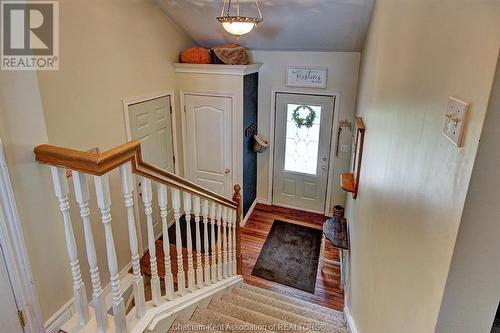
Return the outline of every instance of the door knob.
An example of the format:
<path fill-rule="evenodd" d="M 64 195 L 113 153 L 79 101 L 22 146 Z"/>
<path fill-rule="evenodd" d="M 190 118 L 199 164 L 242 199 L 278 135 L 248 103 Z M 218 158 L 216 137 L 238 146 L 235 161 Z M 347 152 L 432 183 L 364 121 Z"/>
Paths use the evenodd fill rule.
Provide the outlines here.
<path fill-rule="evenodd" d="M 228 174 L 230 173 L 230 169 L 225 169 L 225 173 Z"/>

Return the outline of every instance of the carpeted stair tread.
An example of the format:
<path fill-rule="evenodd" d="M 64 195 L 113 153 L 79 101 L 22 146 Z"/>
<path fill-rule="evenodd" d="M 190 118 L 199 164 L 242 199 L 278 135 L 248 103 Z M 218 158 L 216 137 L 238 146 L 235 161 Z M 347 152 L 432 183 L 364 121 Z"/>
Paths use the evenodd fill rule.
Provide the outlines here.
<path fill-rule="evenodd" d="M 236 288 L 231 292 L 246 299 L 265 304 L 299 315 L 339 327 L 340 326 L 345 326 L 345 322 L 343 314 L 337 311 L 332 314 L 325 314 L 321 312 L 315 311 L 308 308 L 285 301 L 246 289 L 242 288 Z"/>
<path fill-rule="evenodd" d="M 278 300 L 282 301 L 305 308 L 309 310 L 314 311 L 321 314 L 344 321 L 343 313 L 338 311 L 305 301 L 292 297 L 281 294 L 268 290 L 260 288 L 247 284 L 242 284 L 240 288 Z"/>
<path fill-rule="evenodd" d="M 228 332 L 249 333 L 257 331 L 249 328 L 252 324 L 244 321 L 219 312 L 215 311 L 209 309 L 197 308 L 193 314 L 190 320 L 199 323 L 208 327 L 211 329 L 218 329 L 224 332 Z M 267 331 L 267 333 L 273 333 L 268 331 Z"/>
<path fill-rule="evenodd" d="M 245 321 L 252 324 L 259 325 L 264 325 L 267 329 L 272 330 L 276 332 L 288 332 L 292 330 L 289 328 L 295 324 L 286 321 L 263 314 L 259 312 L 248 309 L 221 300 L 219 301 L 212 301 L 208 308 L 214 311 L 216 311 L 235 318 Z"/>
<path fill-rule="evenodd" d="M 242 297 L 235 293 L 228 293 L 222 297 L 222 302 L 228 303 L 253 311 L 287 322 L 299 325 L 308 325 L 303 327 L 309 327 L 314 330 L 318 330 L 322 332 L 331 333 L 344 333 L 345 331 L 342 323 L 337 323 L 337 325 L 333 325 L 323 321 L 323 322 L 281 309 L 267 303 L 259 302 L 248 298 Z"/>
<path fill-rule="evenodd" d="M 185 320 L 177 319 L 172 325 L 169 331 L 167 332 L 172 333 L 182 332 L 187 333 L 206 332 L 221 333 L 221 332 L 213 329 L 202 324 L 189 320 Z"/>

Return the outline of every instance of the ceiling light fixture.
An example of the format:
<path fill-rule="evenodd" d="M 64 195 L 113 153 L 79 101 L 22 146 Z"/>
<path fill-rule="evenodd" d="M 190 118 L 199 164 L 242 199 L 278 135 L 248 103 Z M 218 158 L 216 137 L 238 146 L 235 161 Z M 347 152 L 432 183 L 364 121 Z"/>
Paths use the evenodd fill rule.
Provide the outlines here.
<path fill-rule="evenodd" d="M 246 34 L 253 30 L 255 26 L 263 21 L 262 13 L 257 0 L 255 2 L 259 17 L 255 17 L 243 16 L 240 15 L 240 0 L 237 0 L 236 9 L 236 15 L 232 15 L 231 10 L 232 0 L 223 0 L 223 4 L 221 14 L 217 19 L 221 23 L 225 30 L 234 35 L 238 38 L 242 35 Z"/>

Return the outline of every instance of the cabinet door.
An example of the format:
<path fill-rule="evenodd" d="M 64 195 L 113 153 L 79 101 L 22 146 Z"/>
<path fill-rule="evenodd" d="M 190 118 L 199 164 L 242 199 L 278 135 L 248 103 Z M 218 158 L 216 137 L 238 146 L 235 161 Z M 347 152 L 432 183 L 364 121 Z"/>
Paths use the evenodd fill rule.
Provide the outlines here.
<path fill-rule="evenodd" d="M 185 106 L 185 151 L 185 176 L 190 180 L 219 194 L 229 197 L 232 195 L 232 119 L 232 98 L 226 97 L 205 95 L 185 94 L 184 98 Z"/>

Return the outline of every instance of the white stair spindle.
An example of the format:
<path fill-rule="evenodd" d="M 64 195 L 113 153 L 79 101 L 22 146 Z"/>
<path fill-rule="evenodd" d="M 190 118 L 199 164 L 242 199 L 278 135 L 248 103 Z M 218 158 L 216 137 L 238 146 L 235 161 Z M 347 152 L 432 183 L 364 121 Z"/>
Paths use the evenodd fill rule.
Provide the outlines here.
<path fill-rule="evenodd" d="M 121 333 L 127 332 L 127 327 L 125 313 L 124 302 L 120 286 L 118 267 L 116 253 L 113 236 L 111 222 L 112 218 L 110 209 L 111 205 L 111 199 L 107 174 L 100 176 L 94 176 L 98 206 L 101 211 L 101 218 L 104 225 L 108 263 L 108 266 L 111 278 L 112 302 L 114 320 L 116 332 Z"/>
<path fill-rule="evenodd" d="M 60 211 L 62 215 L 64 226 L 67 250 L 70 262 L 73 284 L 73 289 L 75 301 L 74 301 L 79 320 L 81 326 L 85 326 L 89 322 L 90 318 L 86 293 L 84 284 L 82 280 L 75 239 L 69 211 L 68 193 L 69 193 L 65 169 L 56 167 L 51 167 L 51 170 L 56 197 L 58 198 Z"/>
<path fill-rule="evenodd" d="M 223 251 L 222 255 L 223 261 L 222 259 L 223 267 L 223 277 L 224 279 L 228 277 L 228 261 L 227 254 L 228 256 L 227 247 L 227 230 L 226 232 L 227 224 L 227 217 L 228 219 L 227 211 L 227 207 L 223 207 L 222 224 L 222 228 L 223 232 L 222 237 L 222 243 Z"/>
<path fill-rule="evenodd" d="M 217 228 L 217 280 L 222 280 L 222 249 L 221 251 L 222 245 L 221 234 L 221 230 L 222 222 L 221 224 L 222 216 L 222 207 L 219 203 L 219 205 L 217 205 L 217 214 L 216 218 Z"/>
<path fill-rule="evenodd" d="M 193 291 L 195 287 L 195 274 L 193 264 L 192 246 L 191 223 L 191 194 L 184 192 L 183 195 L 183 202 L 185 214 L 186 230 L 186 237 L 187 259 L 187 267 L 188 289 L 189 291 Z"/>
<path fill-rule="evenodd" d="M 233 220 L 232 209 L 228 208 L 228 215 L 227 213 L 228 219 L 227 225 L 228 227 L 228 243 L 227 241 L 228 247 L 228 265 L 227 263 L 228 269 L 227 273 L 228 277 L 229 277 L 233 275 L 233 257 L 232 253 L 233 253 L 232 249 L 233 245 L 232 238 L 232 226 Z"/>
<path fill-rule="evenodd" d="M 195 225 L 196 231 L 195 229 L 196 249 L 196 282 L 197 288 L 201 289 L 203 286 L 203 271 L 201 255 L 201 247 L 200 222 L 200 198 L 197 196 L 193 196 L 193 209 Z"/>
<path fill-rule="evenodd" d="M 216 204 L 212 203 L 210 207 L 210 211 L 211 233 L 211 277 L 212 283 L 216 283 L 217 281 L 217 270 L 216 259 L 217 253 L 215 240 L 216 208 Z"/>
<path fill-rule="evenodd" d="M 171 188 L 172 200 L 172 205 L 174 213 L 175 226 L 176 234 L 176 241 L 177 263 L 177 278 L 178 290 L 179 294 L 183 295 L 185 291 L 185 276 L 183 264 L 182 243 L 180 223 L 180 191 L 177 189 Z"/>
<path fill-rule="evenodd" d="M 232 210 L 233 221 L 232 225 L 233 243 L 232 248 L 233 246 L 233 275 L 236 275 L 237 273 L 237 241 L 236 230 L 237 216 L 237 212 L 236 210 Z"/>
<path fill-rule="evenodd" d="M 142 318 L 146 312 L 144 288 L 144 283 L 140 267 L 140 259 L 138 247 L 137 233 L 135 220 L 133 192 L 134 190 L 134 181 L 130 162 L 120 166 L 120 171 L 122 191 L 124 198 L 125 206 L 127 210 L 127 221 L 129 237 L 129 244 L 131 253 L 132 269 L 134 278 L 133 285 L 134 299 L 136 315 L 138 318 Z"/>
<path fill-rule="evenodd" d="M 102 289 L 97 261 L 97 257 L 91 225 L 90 216 L 90 210 L 88 206 L 89 198 L 89 194 L 88 183 L 86 174 L 75 171 L 72 171 L 74 186 L 75 196 L 80 208 L 80 215 L 82 219 L 85 239 L 86 249 L 90 272 L 92 287 L 92 297 L 97 325 L 97 331 L 100 333 L 104 333 L 109 327 L 107 316 L 107 311 L 105 303 L 105 296 Z"/>
<path fill-rule="evenodd" d="M 162 184 L 158 184 L 157 190 L 158 196 L 158 201 L 160 209 L 160 215 L 162 220 L 163 242 L 164 259 L 165 271 L 165 282 L 166 296 L 167 300 L 172 300 L 175 298 L 174 291 L 174 284 L 172 270 L 171 266 L 170 247 L 168 231 L 168 219 L 167 221 L 168 211 L 167 207 L 168 203 L 168 197 L 167 195 L 168 191 L 166 186 Z"/>
<path fill-rule="evenodd" d="M 204 235 L 204 275 L 205 285 L 209 285 L 211 284 L 210 277 L 210 267 L 209 262 L 210 258 L 208 250 L 209 249 L 208 226 L 208 222 L 209 204 L 208 200 L 205 199 L 203 203 L 203 208 L 202 213 L 203 217 Z"/>
<path fill-rule="evenodd" d="M 145 208 L 145 212 L 147 220 L 147 228 L 148 248 L 150 256 L 151 280 L 152 297 L 152 301 L 155 306 L 160 306 L 160 301 L 161 295 L 160 280 L 158 274 L 157 262 L 156 255 L 156 242 L 154 231 L 152 212 L 153 212 L 152 206 L 152 202 L 153 198 L 151 180 L 145 177 L 141 177 L 142 191 L 142 200 Z"/>

